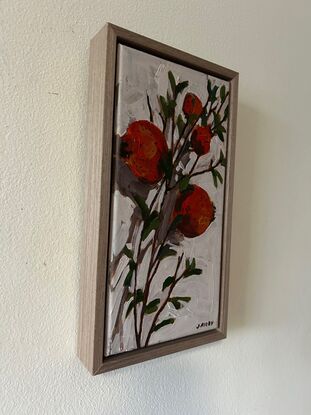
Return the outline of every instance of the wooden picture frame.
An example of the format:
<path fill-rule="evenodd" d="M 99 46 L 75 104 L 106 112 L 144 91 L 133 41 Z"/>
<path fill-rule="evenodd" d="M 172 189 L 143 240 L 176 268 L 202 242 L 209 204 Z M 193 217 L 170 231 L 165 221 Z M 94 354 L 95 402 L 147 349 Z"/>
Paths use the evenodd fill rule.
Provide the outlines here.
<path fill-rule="evenodd" d="M 226 338 L 227 326 L 228 294 L 231 222 L 237 107 L 238 81 L 238 73 L 228 69 L 108 23 L 91 41 L 90 52 L 88 109 L 87 175 L 86 184 L 84 246 L 82 251 L 83 259 L 82 264 L 78 351 L 78 356 L 89 371 L 94 375 L 176 352 Z M 224 201 L 220 282 L 219 313 L 218 328 L 139 349 L 105 357 L 104 351 L 107 263 L 109 236 L 111 201 L 112 161 L 112 144 L 115 102 L 116 63 L 117 47 L 119 43 L 204 73 L 216 76 L 228 82 L 230 90 L 229 112 L 227 138 L 227 156 L 224 183 Z"/>

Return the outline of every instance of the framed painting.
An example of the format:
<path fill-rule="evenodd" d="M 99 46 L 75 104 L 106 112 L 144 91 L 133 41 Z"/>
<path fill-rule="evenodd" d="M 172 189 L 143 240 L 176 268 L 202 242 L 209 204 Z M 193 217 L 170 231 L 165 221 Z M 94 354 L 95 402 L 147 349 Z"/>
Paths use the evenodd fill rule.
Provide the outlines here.
<path fill-rule="evenodd" d="M 81 287 L 79 346 L 79 356 L 91 373 L 96 374 L 221 339 L 226 337 L 231 219 L 238 76 L 235 72 L 108 23 L 91 41 L 88 116 L 88 142 L 85 227 Z"/>

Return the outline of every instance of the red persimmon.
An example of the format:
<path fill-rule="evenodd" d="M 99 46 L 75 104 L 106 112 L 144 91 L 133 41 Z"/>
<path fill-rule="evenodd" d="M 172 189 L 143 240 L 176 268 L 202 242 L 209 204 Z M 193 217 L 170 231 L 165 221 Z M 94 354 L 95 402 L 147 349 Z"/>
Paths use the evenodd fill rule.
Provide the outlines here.
<path fill-rule="evenodd" d="M 134 175 L 143 182 L 150 184 L 155 184 L 160 181 L 163 176 L 163 172 L 160 165 L 161 159 L 167 155 L 168 149 L 165 137 L 159 128 L 149 121 L 143 120 L 133 122 L 129 125 L 125 134 L 121 137 L 120 152 L 120 156 L 125 163 Z"/>

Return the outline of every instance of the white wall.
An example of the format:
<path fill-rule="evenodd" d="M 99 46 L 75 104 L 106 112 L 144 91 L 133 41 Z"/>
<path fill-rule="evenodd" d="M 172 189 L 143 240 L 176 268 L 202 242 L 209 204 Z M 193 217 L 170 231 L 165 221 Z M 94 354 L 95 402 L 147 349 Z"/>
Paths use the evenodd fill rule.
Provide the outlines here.
<path fill-rule="evenodd" d="M 0 315 L 0 413 L 4 414 L 167 415 L 309 415 L 311 411 L 311 315 L 310 311 L 311 281 L 310 249 L 311 245 L 311 201 L 310 72 L 311 5 L 309 0 L 191 0 L 79 0 L 1 0 L 0 5 L 0 74 L 1 86 L 0 111 L 1 163 L 0 242 L 1 246 Z M 228 340 L 92 378 L 75 357 L 78 301 L 79 257 L 81 242 L 83 186 L 86 135 L 85 128 L 88 47 L 90 38 L 108 21 L 240 71 L 240 88 L 233 225 L 233 239 Z"/>

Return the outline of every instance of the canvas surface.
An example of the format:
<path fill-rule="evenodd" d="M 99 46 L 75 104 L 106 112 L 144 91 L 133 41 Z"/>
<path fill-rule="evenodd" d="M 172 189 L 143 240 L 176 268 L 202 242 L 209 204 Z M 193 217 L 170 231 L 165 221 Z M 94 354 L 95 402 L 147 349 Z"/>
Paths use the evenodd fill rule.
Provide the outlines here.
<path fill-rule="evenodd" d="M 190 335 L 218 327 L 224 192 L 229 86 L 225 81 L 123 45 L 119 45 L 117 59 L 114 146 L 109 268 L 107 294 L 105 352 L 107 356 Z"/>

